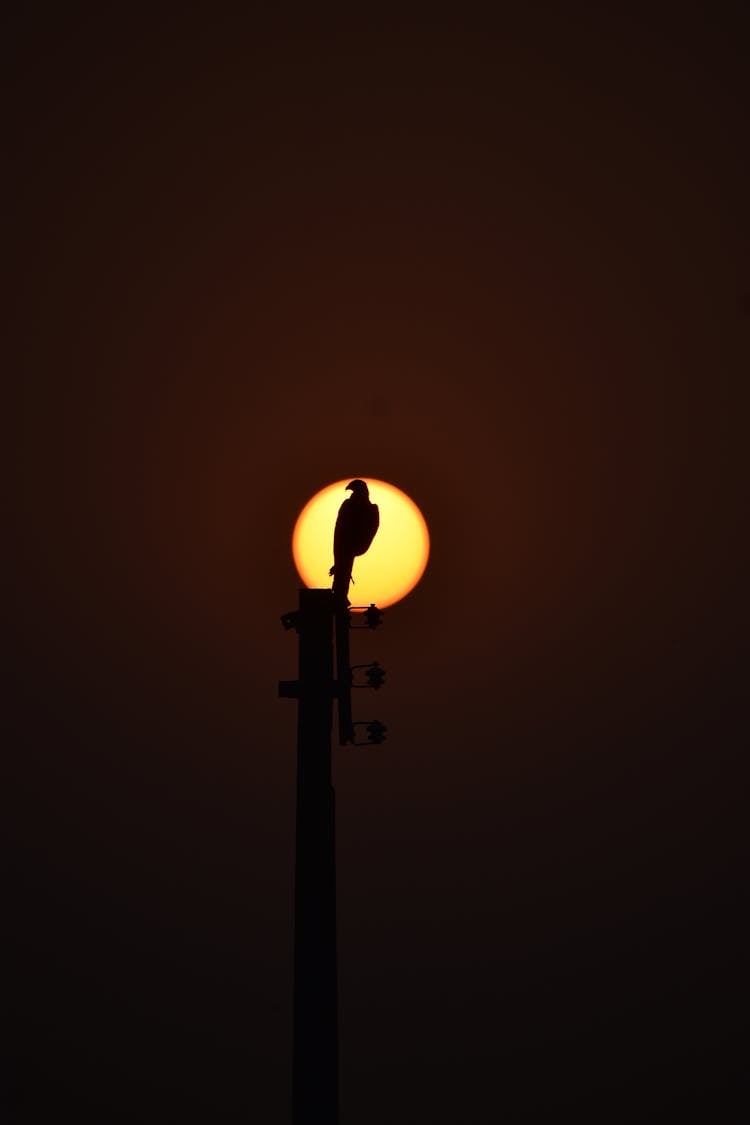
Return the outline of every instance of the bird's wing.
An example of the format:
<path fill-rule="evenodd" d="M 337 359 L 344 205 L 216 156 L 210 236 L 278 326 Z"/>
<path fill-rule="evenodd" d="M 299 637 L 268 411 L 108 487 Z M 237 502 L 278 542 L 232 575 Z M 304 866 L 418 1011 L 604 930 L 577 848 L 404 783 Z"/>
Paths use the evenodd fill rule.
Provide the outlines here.
<path fill-rule="evenodd" d="M 379 526 L 379 510 L 377 505 L 368 502 L 364 504 L 348 499 L 341 504 L 334 531 L 334 560 L 364 554 L 369 547 Z"/>
<path fill-rule="evenodd" d="M 359 524 L 357 531 L 356 554 L 360 555 L 365 553 L 369 548 L 378 529 L 379 525 L 379 510 L 377 505 L 370 503 L 367 508 L 361 512 Z"/>
<path fill-rule="evenodd" d="M 371 543 L 379 527 L 380 520 L 378 504 L 370 504 L 370 524 L 371 532 L 370 543 Z"/>

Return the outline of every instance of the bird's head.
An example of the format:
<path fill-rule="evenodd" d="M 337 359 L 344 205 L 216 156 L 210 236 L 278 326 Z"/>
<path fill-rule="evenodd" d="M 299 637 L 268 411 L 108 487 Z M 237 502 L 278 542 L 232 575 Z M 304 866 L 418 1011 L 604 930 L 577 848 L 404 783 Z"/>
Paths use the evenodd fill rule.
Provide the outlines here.
<path fill-rule="evenodd" d="M 362 479 L 354 479 L 346 486 L 346 490 L 351 490 L 353 498 L 365 498 L 369 497 L 369 490 L 367 484 Z"/>

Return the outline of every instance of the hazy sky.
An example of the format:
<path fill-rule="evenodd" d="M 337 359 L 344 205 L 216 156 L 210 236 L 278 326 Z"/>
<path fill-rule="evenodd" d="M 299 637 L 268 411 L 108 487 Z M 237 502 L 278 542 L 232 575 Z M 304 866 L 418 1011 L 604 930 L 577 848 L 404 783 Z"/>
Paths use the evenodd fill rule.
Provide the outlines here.
<path fill-rule="evenodd" d="M 352 638 L 358 663 L 377 658 L 388 669 L 387 689 L 359 705 L 389 725 L 383 747 L 335 751 L 338 828 L 343 1123 L 504 1122 L 676 1120 L 698 1105 L 705 1120 L 730 1121 L 741 1070 L 733 1029 L 739 961 L 740 797 L 734 777 L 740 718 L 742 380 L 746 381 L 747 306 L 741 39 L 728 10 L 671 20 L 628 13 L 575 17 L 568 9 L 495 21 L 323 16 L 125 22 L 31 17 L 7 28 L 11 169 L 19 190 L 11 228 L 13 564 L 6 590 L 13 660 L 9 810 L 11 976 L 18 998 L 9 1020 L 5 1096 L 20 1123 L 68 1112 L 80 1122 L 289 1121 L 295 704 L 277 698 L 277 681 L 296 675 L 296 640 L 278 621 L 298 600 L 289 539 L 298 510 L 320 486 L 358 474 L 392 481 L 416 499 L 430 526 L 433 553 L 423 582 L 374 632 Z"/>

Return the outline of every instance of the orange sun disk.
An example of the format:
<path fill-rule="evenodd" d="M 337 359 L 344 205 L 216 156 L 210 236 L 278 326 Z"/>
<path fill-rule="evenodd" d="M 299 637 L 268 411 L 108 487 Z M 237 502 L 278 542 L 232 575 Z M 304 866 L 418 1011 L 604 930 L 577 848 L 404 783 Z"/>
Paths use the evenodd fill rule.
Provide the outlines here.
<path fill-rule="evenodd" d="M 382 608 L 395 604 L 409 593 L 418 583 L 426 568 L 430 547 L 429 533 L 422 513 L 410 497 L 392 484 L 373 478 L 363 477 L 370 491 L 370 499 L 380 509 L 380 527 L 368 551 L 354 560 L 353 583 L 348 593 L 353 608 L 374 603 Z M 333 563 L 333 532 L 340 504 L 350 495 L 345 489 L 350 478 L 343 478 L 318 492 L 306 505 L 296 521 L 292 542 L 294 562 L 301 579 L 308 588 L 330 588 L 331 582 L 328 572 Z"/>

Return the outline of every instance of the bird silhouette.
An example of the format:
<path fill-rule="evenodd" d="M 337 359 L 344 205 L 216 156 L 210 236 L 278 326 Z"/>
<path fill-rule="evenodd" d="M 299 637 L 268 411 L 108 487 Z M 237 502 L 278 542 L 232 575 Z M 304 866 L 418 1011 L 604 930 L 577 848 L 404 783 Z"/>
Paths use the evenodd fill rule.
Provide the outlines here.
<path fill-rule="evenodd" d="M 365 553 L 370 546 L 379 526 L 379 507 L 369 500 L 369 490 L 367 485 L 362 479 L 354 479 L 345 487 L 353 494 L 342 503 L 338 513 L 334 533 L 334 563 L 328 574 L 333 576 L 333 592 L 343 598 L 347 598 L 352 572 L 354 558 Z"/>

